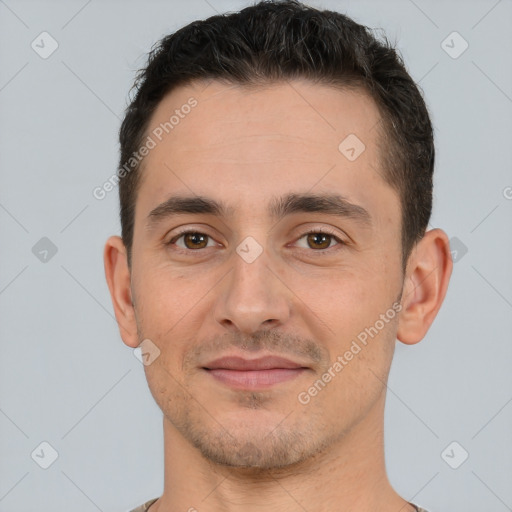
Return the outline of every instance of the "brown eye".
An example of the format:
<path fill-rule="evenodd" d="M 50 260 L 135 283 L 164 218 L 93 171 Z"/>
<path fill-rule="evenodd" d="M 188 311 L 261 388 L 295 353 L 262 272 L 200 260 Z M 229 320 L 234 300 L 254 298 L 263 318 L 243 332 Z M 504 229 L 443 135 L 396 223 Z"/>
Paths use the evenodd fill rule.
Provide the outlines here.
<path fill-rule="evenodd" d="M 331 242 L 332 236 L 324 233 L 315 233 L 307 235 L 307 239 L 308 243 L 311 248 L 320 249 L 325 249 L 329 247 Z"/>
<path fill-rule="evenodd" d="M 305 239 L 305 245 L 300 245 L 298 246 L 307 249 L 312 249 L 320 252 L 325 251 L 335 245 L 343 245 L 343 241 L 335 235 L 331 233 L 320 230 L 312 230 L 312 231 L 305 233 L 298 241 Z M 331 244 L 333 240 L 337 243 Z"/>
<path fill-rule="evenodd" d="M 172 239 L 169 243 L 170 246 L 175 243 L 179 247 L 183 249 L 188 249 L 192 250 L 203 249 L 208 246 L 209 236 L 203 233 L 197 232 L 189 231 L 180 234 L 180 235 Z M 180 239 L 183 239 L 183 245 L 176 243 Z"/>
<path fill-rule="evenodd" d="M 184 242 L 186 247 L 193 249 L 203 248 L 207 246 L 207 235 L 199 233 L 188 233 L 184 235 Z M 206 245 L 204 244 L 206 240 Z"/>

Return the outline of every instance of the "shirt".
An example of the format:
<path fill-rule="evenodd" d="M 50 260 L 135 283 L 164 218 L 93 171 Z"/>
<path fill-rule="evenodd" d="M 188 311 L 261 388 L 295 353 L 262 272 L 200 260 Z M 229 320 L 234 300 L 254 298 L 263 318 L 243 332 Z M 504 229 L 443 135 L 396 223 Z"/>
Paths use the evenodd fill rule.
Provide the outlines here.
<path fill-rule="evenodd" d="M 154 498 L 144 503 L 138 507 L 128 512 L 146 512 L 152 504 L 156 502 L 158 499 L 159 498 Z"/>
<path fill-rule="evenodd" d="M 136 508 L 128 512 L 147 512 L 150 506 L 158 500 L 158 498 L 155 498 L 148 501 Z M 416 508 L 417 512 L 428 512 L 427 510 L 416 505 L 412 503 L 411 504 L 412 506 Z"/>

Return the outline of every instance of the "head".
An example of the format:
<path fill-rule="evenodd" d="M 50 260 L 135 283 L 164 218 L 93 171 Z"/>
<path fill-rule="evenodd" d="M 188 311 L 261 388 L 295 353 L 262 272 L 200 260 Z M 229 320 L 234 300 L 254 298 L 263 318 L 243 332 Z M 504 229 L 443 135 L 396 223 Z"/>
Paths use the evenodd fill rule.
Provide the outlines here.
<path fill-rule="evenodd" d="M 436 315 L 446 292 L 451 266 L 446 235 L 440 230 L 425 231 L 431 214 L 434 155 L 432 127 L 424 99 L 394 48 L 343 14 L 314 9 L 293 1 L 259 3 L 236 13 L 197 21 L 162 39 L 150 54 L 147 66 L 137 74 L 135 95 L 120 129 L 120 207 L 122 238 L 110 237 L 104 252 L 106 273 L 123 341 L 132 348 L 147 339 L 160 353 L 145 369 L 151 391 L 169 423 L 207 459 L 226 465 L 270 468 L 297 464 L 328 448 L 378 408 L 381 413 L 385 386 L 397 337 L 406 344 L 421 341 Z M 249 358 L 272 354 L 283 355 L 303 368 L 281 383 L 266 388 L 236 389 L 215 377 L 208 366 L 215 358 L 233 354 Z"/>

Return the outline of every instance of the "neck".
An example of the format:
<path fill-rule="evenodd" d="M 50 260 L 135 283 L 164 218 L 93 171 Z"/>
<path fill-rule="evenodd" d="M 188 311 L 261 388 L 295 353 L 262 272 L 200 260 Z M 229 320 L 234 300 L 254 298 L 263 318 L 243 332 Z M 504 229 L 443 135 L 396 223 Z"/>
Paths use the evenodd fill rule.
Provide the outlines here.
<path fill-rule="evenodd" d="M 164 493 L 160 499 L 150 508 L 150 512 L 196 511 L 201 512 L 238 512 L 241 508 L 245 512 L 304 512 L 322 512 L 335 510 L 341 512 L 371 512 L 377 510 L 384 512 L 411 512 L 415 509 L 394 491 L 388 480 L 385 468 L 383 438 L 384 404 L 385 392 L 381 398 L 363 420 L 322 452 L 297 466 L 276 470 L 261 472 L 251 469 L 220 466 L 204 458 L 195 447 L 191 446 L 164 416 L 164 444 L 165 456 Z"/>

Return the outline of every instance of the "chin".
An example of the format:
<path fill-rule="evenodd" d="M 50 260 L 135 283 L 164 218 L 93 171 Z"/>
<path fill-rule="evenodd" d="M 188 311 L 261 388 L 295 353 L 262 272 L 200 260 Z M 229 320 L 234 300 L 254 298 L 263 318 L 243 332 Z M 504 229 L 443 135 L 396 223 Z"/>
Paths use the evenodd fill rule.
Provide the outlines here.
<path fill-rule="evenodd" d="M 282 419 L 273 422 L 270 428 L 266 422 L 246 422 L 242 425 L 235 426 L 233 422 L 222 423 L 230 426 L 229 430 L 224 428 L 218 423 L 210 424 L 210 429 L 203 423 L 199 429 L 197 423 L 181 430 L 182 435 L 199 451 L 204 458 L 215 464 L 227 467 L 262 471 L 277 470 L 295 467 L 316 456 L 330 445 L 332 440 L 322 437 L 322 430 L 317 428 L 299 428 L 295 426 L 289 426 L 285 428 L 279 423 Z"/>

